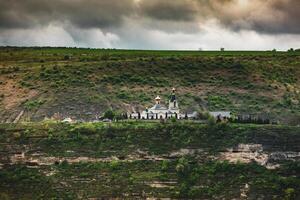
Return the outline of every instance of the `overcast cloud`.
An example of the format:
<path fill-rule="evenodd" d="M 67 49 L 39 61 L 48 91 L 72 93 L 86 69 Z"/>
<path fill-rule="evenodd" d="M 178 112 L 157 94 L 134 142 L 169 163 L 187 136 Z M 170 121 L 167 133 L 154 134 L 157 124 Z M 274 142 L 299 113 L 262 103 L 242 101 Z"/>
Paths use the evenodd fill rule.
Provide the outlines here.
<path fill-rule="evenodd" d="M 165 49 L 217 49 L 222 46 L 228 49 L 275 49 L 300 48 L 300 0 L 294 0 L 162 0 L 40 0 L 0 0 L 0 45 L 37 46 L 73 46 L 107 48 Z"/>

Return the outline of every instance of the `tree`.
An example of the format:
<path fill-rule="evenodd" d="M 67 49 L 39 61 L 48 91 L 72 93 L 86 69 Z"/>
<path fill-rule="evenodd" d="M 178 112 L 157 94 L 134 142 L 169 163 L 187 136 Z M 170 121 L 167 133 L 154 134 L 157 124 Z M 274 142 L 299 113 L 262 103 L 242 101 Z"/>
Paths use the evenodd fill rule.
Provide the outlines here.
<path fill-rule="evenodd" d="M 113 120 L 115 116 L 115 114 L 112 109 L 108 109 L 110 110 L 105 111 L 104 116 L 104 118 L 108 119 Z"/>
<path fill-rule="evenodd" d="M 64 58 L 64 60 L 70 60 L 70 56 L 69 55 L 65 55 Z"/>
<path fill-rule="evenodd" d="M 221 51 L 225 51 L 225 48 L 221 47 L 220 50 Z"/>
<path fill-rule="evenodd" d="M 127 115 L 119 111 L 117 112 L 115 112 L 114 115 L 114 119 L 117 121 L 125 119 L 127 119 L 126 116 Z"/>

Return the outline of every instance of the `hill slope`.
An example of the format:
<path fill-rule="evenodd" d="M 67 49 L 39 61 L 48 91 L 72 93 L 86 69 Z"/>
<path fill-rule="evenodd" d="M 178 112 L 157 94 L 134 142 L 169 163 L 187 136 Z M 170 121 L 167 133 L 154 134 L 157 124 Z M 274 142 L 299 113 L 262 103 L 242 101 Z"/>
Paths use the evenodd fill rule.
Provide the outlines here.
<path fill-rule="evenodd" d="M 140 123 L 115 123 L 109 124 L 101 123 L 72 125 L 55 123 L 12 124 L 0 124 L 0 199 L 109 199 L 113 198 L 122 199 L 170 198 L 175 199 L 299 199 L 300 195 L 300 152 L 300 127 L 244 125 L 227 125 L 221 124 L 214 126 L 201 125 L 197 123 Z"/>
<path fill-rule="evenodd" d="M 11 122 L 18 118 L 23 121 L 34 120 L 40 120 L 54 116 L 62 118 L 71 116 L 80 119 L 92 119 L 109 108 L 130 111 L 152 105 L 154 97 L 159 94 L 166 100 L 172 87 L 176 87 L 180 106 L 183 110 L 228 110 L 238 113 L 255 114 L 266 113 L 283 122 L 295 123 L 299 121 L 300 109 L 300 52 L 225 52 L 169 51 L 139 51 L 117 50 L 105 50 L 66 48 L 24 48 L 2 47 L 0 51 L 0 122 Z"/>

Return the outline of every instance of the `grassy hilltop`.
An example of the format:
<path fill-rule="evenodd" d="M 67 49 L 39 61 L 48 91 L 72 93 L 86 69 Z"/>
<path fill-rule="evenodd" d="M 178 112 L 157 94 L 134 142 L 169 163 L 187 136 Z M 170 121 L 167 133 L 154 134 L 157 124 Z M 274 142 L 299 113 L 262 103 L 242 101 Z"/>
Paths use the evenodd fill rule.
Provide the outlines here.
<path fill-rule="evenodd" d="M 154 96 L 159 94 L 166 100 L 172 87 L 177 87 L 180 108 L 187 111 L 194 110 L 229 110 L 236 113 L 257 114 L 268 114 L 272 117 L 282 121 L 295 124 L 299 121 L 300 109 L 300 52 L 283 52 L 227 51 L 223 52 L 205 51 L 141 51 L 64 48 L 24 48 L 2 47 L 0 51 L 0 121 L 13 122 L 19 115 L 20 121 L 40 120 L 58 115 L 62 117 L 74 116 L 79 119 L 93 119 L 96 114 L 102 113 L 109 108 L 131 112 L 133 108 L 141 108 L 152 105 Z"/>

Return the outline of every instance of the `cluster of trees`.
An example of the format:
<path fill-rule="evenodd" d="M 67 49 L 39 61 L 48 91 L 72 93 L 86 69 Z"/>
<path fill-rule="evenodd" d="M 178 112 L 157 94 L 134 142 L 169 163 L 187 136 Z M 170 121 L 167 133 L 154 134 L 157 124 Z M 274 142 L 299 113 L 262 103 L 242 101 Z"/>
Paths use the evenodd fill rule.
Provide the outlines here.
<path fill-rule="evenodd" d="M 107 109 L 109 110 L 106 110 L 103 116 L 103 119 L 116 120 L 116 121 L 121 120 L 128 119 L 127 113 L 123 113 L 118 111 L 114 111 L 111 109 Z"/>
<path fill-rule="evenodd" d="M 250 116 L 238 116 L 237 118 L 233 119 L 231 119 L 231 122 L 238 123 L 244 123 L 261 124 L 271 124 L 271 123 L 270 119 L 261 117 L 254 116 L 248 115 Z"/>

